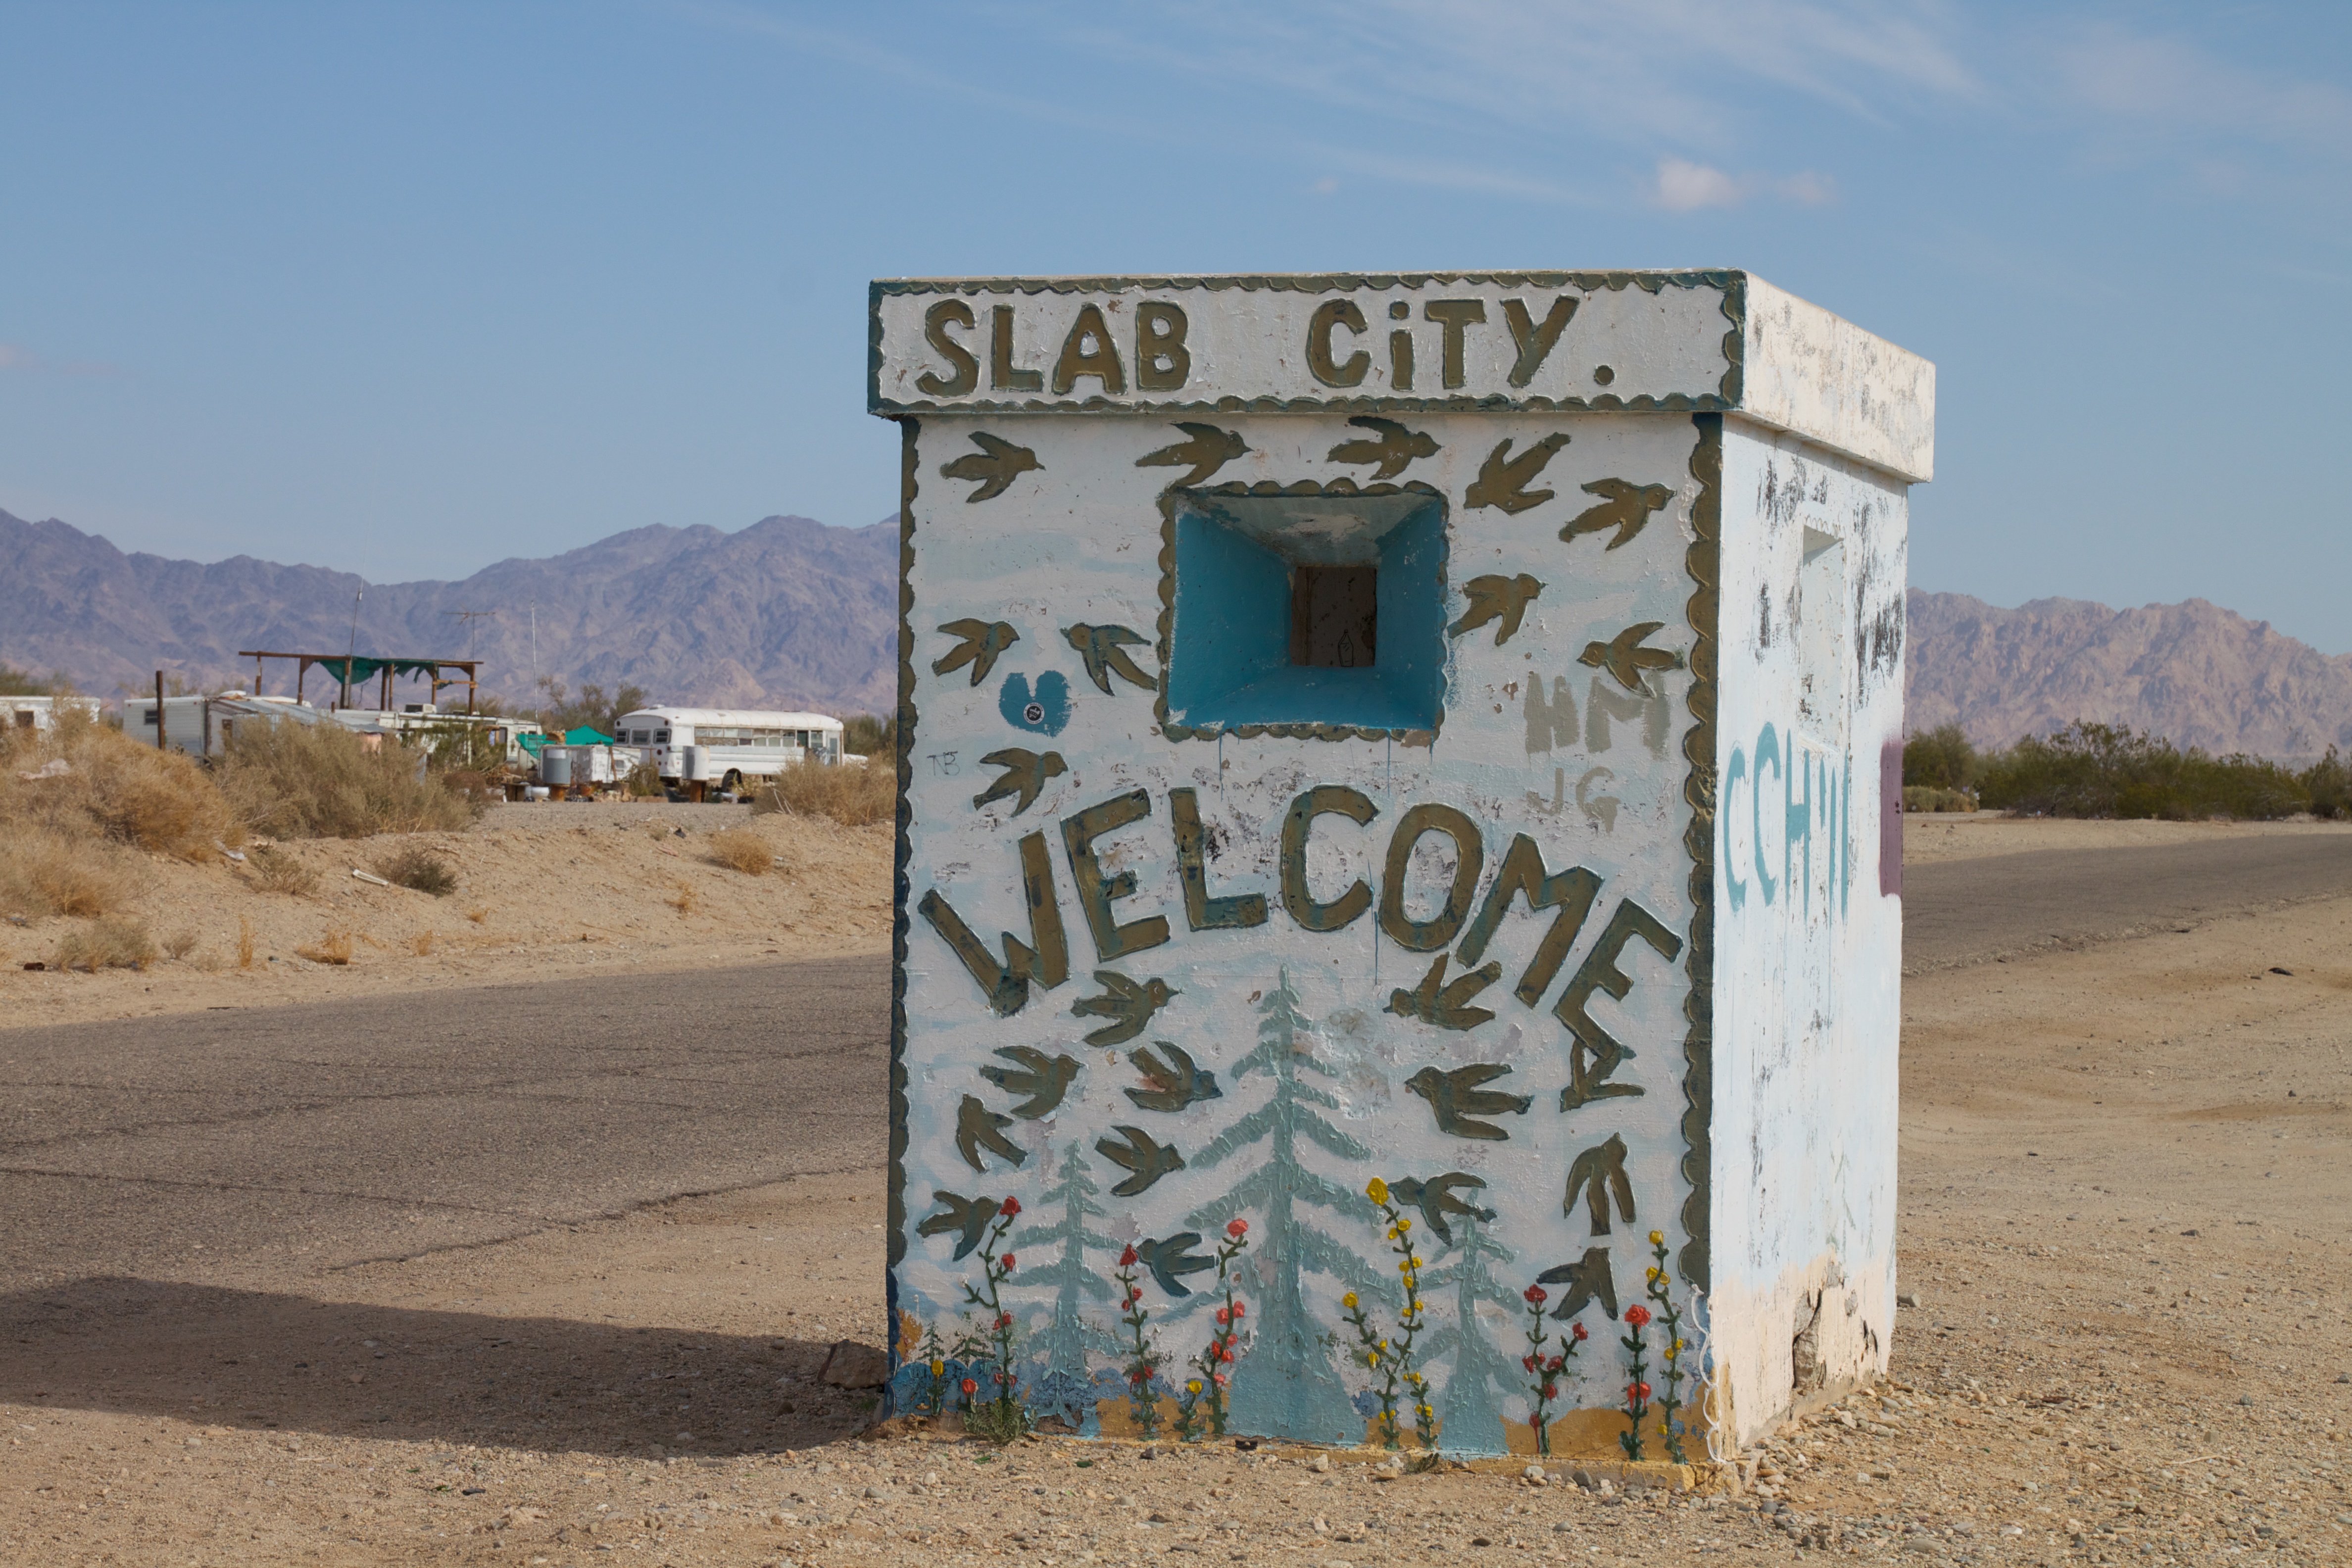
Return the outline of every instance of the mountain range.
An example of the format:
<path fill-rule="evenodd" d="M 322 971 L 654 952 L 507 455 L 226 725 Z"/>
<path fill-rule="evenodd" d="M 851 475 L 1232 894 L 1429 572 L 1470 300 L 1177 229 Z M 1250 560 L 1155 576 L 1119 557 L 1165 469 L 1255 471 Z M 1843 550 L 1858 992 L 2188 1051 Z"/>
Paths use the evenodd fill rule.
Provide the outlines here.
<path fill-rule="evenodd" d="M 480 658 L 486 690 L 528 701 L 538 672 L 573 685 L 635 683 L 659 700 L 713 706 L 784 707 L 846 713 L 887 710 L 896 702 L 897 521 L 850 530 L 779 515 L 730 533 L 709 527 L 641 527 L 548 559 L 502 561 L 460 580 L 372 584 L 351 574 L 241 557 L 206 564 L 130 552 L 56 520 L 33 524 L 0 510 L 0 661 L 42 674 L 60 670 L 89 693 L 149 689 L 158 668 L 194 685 L 250 684 L 255 668 L 240 650 L 341 653 L 352 645 L 355 593 L 360 654 Z M 268 679 L 291 682 L 291 666 L 276 664 Z M 495 612 L 470 621 L 450 614 L 461 610 Z M 404 683 L 395 700 L 421 700 Z"/>
<path fill-rule="evenodd" d="M 355 593 L 361 653 L 481 658 L 487 690 L 528 700 L 538 672 L 572 685 L 635 683 L 659 700 L 703 705 L 811 708 L 842 714 L 887 711 L 896 700 L 896 519 L 853 530 L 779 515 L 741 529 L 641 527 L 548 559 L 502 561 L 461 580 L 372 584 L 351 574 L 242 557 L 206 564 L 130 552 L 57 520 L 32 523 L 0 510 L 0 661 L 39 673 L 60 670 L 88 692 L 146 689 L 158 668 L 197 687 L 252 679 L 243 649 L 333 653 L 349 647 Z M 2147 730 L 2182 743 L 2297 761 L 2352 742 L 2352 657 L 2333 657 L 2206 601 L 2119 610 L 2083 601 L 2047 598 L 2007 610 L 1971 597 L 1912 590 L 1908 597 L 1908 725 L 1916 731 L 1955 720 L 1981 745 L 2000 745 L 2084 718 Z M 456 610 L 495 612 L 465 621 Z"/>

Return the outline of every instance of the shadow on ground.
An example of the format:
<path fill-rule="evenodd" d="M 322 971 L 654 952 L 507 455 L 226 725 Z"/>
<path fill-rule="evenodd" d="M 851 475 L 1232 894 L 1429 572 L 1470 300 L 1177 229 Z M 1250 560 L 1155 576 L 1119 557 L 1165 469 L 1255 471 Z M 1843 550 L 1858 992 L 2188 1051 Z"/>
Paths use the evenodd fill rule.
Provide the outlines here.
<path fill-rule="evenodd" d="M 27 1406 L 159 1416 L 251 1429 L 610 1454 L 725 1454 L 807 1447 L 847 1436 L 870 1423 L 873 1395 L 824 1387 L 815 1380 L 832 1342 L 705 1334 L 562 1320 L 414 1310 L 129 1278 L 91 1277 L 69 1284 L 0 1296 L 0 1399 Z"/>

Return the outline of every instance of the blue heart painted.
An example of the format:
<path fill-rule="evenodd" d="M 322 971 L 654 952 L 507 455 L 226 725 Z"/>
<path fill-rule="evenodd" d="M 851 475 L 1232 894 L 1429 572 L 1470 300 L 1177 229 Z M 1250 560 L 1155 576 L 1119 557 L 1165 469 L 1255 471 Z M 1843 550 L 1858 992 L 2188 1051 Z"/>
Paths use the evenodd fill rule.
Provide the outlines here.
<path fill-rule="evenodd" d="M 1002 688 L 999 707 L 1003 719 L 1019 729 L 1047 735 L 1059 734 L 1068 722 L 1072 708 L 1067 679 L 1060 672 L 1048 670 L 1037 679 L 1034 694 L 1027 676 L 1016 672 L 1009 676 Z"/>

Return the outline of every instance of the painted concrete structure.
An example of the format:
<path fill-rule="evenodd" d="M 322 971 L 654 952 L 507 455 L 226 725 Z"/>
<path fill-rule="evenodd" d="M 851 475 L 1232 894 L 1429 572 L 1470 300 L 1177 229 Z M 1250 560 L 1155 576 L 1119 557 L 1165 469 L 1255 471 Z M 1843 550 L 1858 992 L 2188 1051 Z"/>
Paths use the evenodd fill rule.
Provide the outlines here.
<path fill-rule="evenodd" d="M 1620 1342 L 1660 1238 L 1705 1394 L 1687 1396 L 1688 1445 L 1751 1438 L 1798 1401 L 1883 1370 L 1892 1327 L 1900 939 L 1898 774 L 1907 487 L 1932 478 L 1933 366 L 1742 272 L 885 281 L 873 287 L 870 407 L 903 427 L 900 775 L 889 1270 L 898 1405 L 939 1394 L 931 1357 L 990 1369 L 973 1287 L 1011 1316 L 1022 1401 L 1085 1431 L 1134 1429 L 1127 1268 L 1179 1400 L 1185 1357 L 1213 1336 L 1215 1238 L 1245 1223 L 1232 1295 L 1247 1305 L 1226 1392 L 1233 1432 L 1363 1442 L 1380 1378 L 1354 1346 L 1350 1311 L 1399 1327 L 1398 1259 L 1366 1185 L 1377 1176 L 1413 1222 L 1427 1310 L 1416 1352 L 1448 1449 L 1527 1451 L 1538 1384 L 1523 1368 L 1528 1286 L 1546 1281 L 1543 1327 L 1591 1335 L 1556 1376 L 1552 1449 L 1616 1453 L 1628 1373 Z M 982 1261 L 1001 1247 L 1017 1260 L 996 1289 Z"/>

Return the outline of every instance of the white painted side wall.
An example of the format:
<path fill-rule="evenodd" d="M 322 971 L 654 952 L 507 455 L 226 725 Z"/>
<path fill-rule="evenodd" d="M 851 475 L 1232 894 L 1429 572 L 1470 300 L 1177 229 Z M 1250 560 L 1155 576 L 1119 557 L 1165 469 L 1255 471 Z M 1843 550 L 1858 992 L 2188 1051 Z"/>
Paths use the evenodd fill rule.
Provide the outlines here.
<path fill-rule="evenodd" d="M 1713 1354 L 1728 1373 L 1738 1435 L 1750 1441 L 1810 1391 L 1883 1372 L 1893 1323 L 1902 902 L 1881 885 L 1882 748 L 1900 745 L 1907 490 L 1888 475 L 1737 418 L 1727 420 L 1716 931 Z M 1793 1346 L 1805 1322 L 1814 1323 L 1811 1375 L 1800 1379 Z"/>

